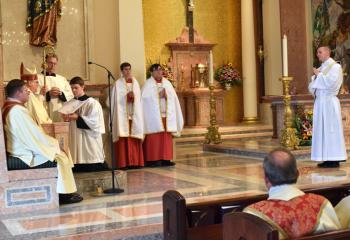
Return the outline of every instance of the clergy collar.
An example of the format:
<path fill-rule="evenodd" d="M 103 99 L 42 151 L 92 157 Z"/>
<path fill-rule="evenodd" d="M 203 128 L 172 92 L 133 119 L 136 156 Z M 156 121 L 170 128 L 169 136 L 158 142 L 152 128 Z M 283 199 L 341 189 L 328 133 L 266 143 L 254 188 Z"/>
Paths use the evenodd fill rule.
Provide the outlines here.
<path fill-rule="evenodd" d="M 282 200 L 287 201 L 296 197 L 304 195 L 304 192 L 303 192 L 296 187 L 295 184 L 285 184 L 281 185 L 273 186 L 269 189 L 269 195 L 268 199 L 271 200 Z"/>
<path fill-rule="evenodd" d="M 56 77 L 56 74 L 52 72 L 51 73 L 47 72 L 46 71 L 46 76 L 51 76 Z M 41 73 L 44 74 L 43 70 Z"/>
<path fill-rule="evenodd" d="M 335 61 L 330 57 L 326 60 L 326 61 L 321 64 L 324 65 L 328 65 L 332 63 L 333 62 Z"/>
<path fill-rule="evenodd" d="M 152 77 L 156 82 L 157 83 L 162 83 L 162 79 L 163 81 L 162 77 L 160 80 L 156 80 L 156 79 Z"/>
<path fill-rule="evenodd" d="M 15 98 L 7 97 L 6 101 L 10 102 L 14 102 L 20 104 L 20 105 L 24 105 L 24 103 L 19 100 Z"/>
<path fill-rule="evenodd" d="M 76 100 L 83 101 L 87 100 L 89 97 L 89 95 L 88 97 L 85 93 L 84 95 L 79 97 L 75 97 Z"/>

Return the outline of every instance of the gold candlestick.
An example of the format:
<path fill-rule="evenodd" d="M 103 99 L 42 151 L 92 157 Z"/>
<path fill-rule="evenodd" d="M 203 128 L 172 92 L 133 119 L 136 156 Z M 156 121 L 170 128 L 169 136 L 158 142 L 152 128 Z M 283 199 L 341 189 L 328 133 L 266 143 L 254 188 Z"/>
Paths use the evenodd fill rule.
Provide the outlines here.
<path fill-rule="evenodd" d="M 291 96 L 289 93 L 290 83 L 293 79 L 293 77 L 284 76 L 280 79 L 283 83 L 284 107 L 284 129 L 282 130 L 280 144 L 281 142 L 281 145 L 289 149 L 297 149 L 299 145 L 300 140 L 299 139 L 296 135 L 296 129 L 292 127 L 292 119 L 291 100 Z"/>
<path fill-rule="evenodd" d="M 214 88 L 215 88 L 213 84 L 212 83 L 209 87 L 210 93 L 210 125 L 207 129 L 208 131 L 205 136 L 205 144 L 209 144 L 211 143 L 218 144 L 222 142 L 221 140 L 221 136 L 219 132 L 219 126 L 217 125 L 216 114 L 216 98 L 214 94 Z"/>

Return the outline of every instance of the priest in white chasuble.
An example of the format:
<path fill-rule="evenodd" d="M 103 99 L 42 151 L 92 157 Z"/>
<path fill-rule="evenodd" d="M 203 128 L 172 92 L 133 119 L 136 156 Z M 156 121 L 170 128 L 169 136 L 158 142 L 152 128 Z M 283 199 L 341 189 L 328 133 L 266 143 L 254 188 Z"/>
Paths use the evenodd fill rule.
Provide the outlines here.
<path fill-rule="evenodd" d="M 52 121 L 48 115 L 47 111 L 44 104 L 45 104 L 45 99 L 43 95 L 39 94 L 37 94 L 37 91 L 39 86 L 39 82 L 37 76 L 36 68 L 32 69 L 25 68 L 22 62 L 21 67 L 21 80 L 22 80 L 26 81 L 26 85 L 28 89 L 29 93 L 29 97 L 27 102 L 25 105 L 35 121 L 36 121 L 38 125 L 43 124 L 52 123 Z"/>
<path fill-rule="evenodd" d="M 84 89 L 84 80 L 78 76 L 71 79 L 70 84 L 74 97 L 73 99 L 66 103 L 60 112 L 64 111 L 64 108 L 68 108 L 75 105 L 77 109 L 71 109 L 71 112 L 67 111 L 63 117 L 66 121 L 70 121 L 69 147 L 73 160 L 74 164 L 89 164 L 104 163 L 105 157 L 103 147 L 102 135 L 105 131 L 103 112 L 102 108 L 99 102 L 93 98 L 86 95 Z"/>
<path fill-rule="evenodd" d="M 66 78 L 62 76 L 55 73 L 58 62 L 58 56 L 55 54 L 47 54 L 45 59 L 46 59 L 47 68 L 46 71 L 46 83 L 44 83 L 44 77 L 43 72 L 40 74 L 38 74 L 39 83 L 40 87 L 40 93 L 45 95 L 46 100 L 48 105 L 48 112 L 51 119 L 55 122 L 62 122 L 63 120 L 61 115 L 58 111 L 63 105 L 63 103 L 68 101 L 73 98 L 73 94 L 71 89 L 69 83 Z"/>
<path fill-rule="evenodd" d="M 82 200 L 82 197 L 77 194 L 71 194 L 77 191 L 75 182 L 72 171 L 73 163 L 69 155 L 61 151 L 58 140 L 47 135 L 45 133 L 41 127 L 35 122 L 27 109 L 24 105 L 28 100 L 29 92 L 23 80 L 15 79 L 9 82 L 6 87 L 7 100 L 6 100 L 2 110 L 2 117 L 5 131 L 6 151 L 11 157 L 16 158 L 23 162 L 29 167 L 35 167 L 49 161 L 56 161 L 58 170 L 57 188 L 57 192 L 60 193 L 60 202 L 69 203 L 78 202 Z"/>
<path fill-rule="evenodd" d="M 329 46 L 323 46 L 318 48 L 317 53 L 317 57 L 322 64 L 319 69 L 314 68 L 313 71 L 314 74 L 309 85 L 309 92 L 315 96 L 313 119 L 313 132 L 311 154 L 311 160 L 323 162 L 318 164 L 319 167 L 339 167 L 339 162 L 347 160 L 347 155 L 344 138 L 340 103 L 337 96 L 340 88 L 343 82 L 343 76 L 342 67 L 329 56 L 331 52 Z"/>
<path fill-rule="evenodd" d="M 160 64 L 153 64 L 150 68 L 151 76 L 142 87 L 142 100 L 144 117 L 144 128 L 145 138 L 143 146 L 145 161 L 146 165 L 151 166 L 172 166 L 176 164 L 171 161 L 173 157 L 173 144 L 172 136 L 180 136 L 184 123 L 180 105 L 176 92 L 169 80 L 163 77 L 163 72 Z"/>
<path fill-rule="evenodd" d="M 111 100 L 112 120 L 113 142 L 114 142 L 115 156 L 118 168 L 126 169 L 127 168 L 136 168 L 144 166 L 144 161 L 142 143 L 144 137 L 143 132 L 143 117 L 140 86 L 138 82 L 131 74 L 131 65 L 125 61 L 120 67 L 122 73 L 122 77 L 116 81 L 111 90 Z"/>

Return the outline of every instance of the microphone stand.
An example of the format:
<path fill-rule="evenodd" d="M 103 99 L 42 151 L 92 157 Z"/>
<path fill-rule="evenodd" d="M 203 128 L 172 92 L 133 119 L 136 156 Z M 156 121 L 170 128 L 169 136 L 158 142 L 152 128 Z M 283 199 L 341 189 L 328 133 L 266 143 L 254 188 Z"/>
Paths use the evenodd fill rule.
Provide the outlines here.
<path fill-rule="evenodd" d="M 109 115 L 110 125 L 109 132 L 110 134 L 109 139 L 111 151 L 112 169 L 112 188 L 108 189 L 105 189 L 104 192 L 106 194 L 110 194 L 112 195 L 124 192 L 124 190 L 119 187 L 119 185 L 118 181 L 115 176 L 116 165 L 114 159 L 115 154 L 114 153 L 113 141 L 112 126 L 112 106 L 111 101 L 112 103 L 111 94 L 111 77 L 114 81 L 116 80 L 111 72 L 105 67 L 99 64 L 89 61 L 88 64 L 93 64 L 98 66 L 106 70 L 108 74 L 108 86 L 109 106 Z M 115 179 L 117 184 L 117 189 L 115 186 Z"/>

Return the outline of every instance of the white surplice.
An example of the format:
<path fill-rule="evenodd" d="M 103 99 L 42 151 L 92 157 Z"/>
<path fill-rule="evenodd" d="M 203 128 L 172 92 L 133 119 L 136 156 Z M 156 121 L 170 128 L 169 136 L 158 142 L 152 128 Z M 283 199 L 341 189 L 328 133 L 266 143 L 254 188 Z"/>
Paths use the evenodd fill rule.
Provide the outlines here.
<path fill-rule="evenodd" d="M 318 221 L 313 233 L 320 233 L 340 229 L 341 226 L 334 208 L 330 202 L 326 200 L 327 201 L 318 216 L 319 221 Z M 295 185 L 286 184 L 284 185 L 274 186 L 269 189 L 268 196 L 269 194 L 268 200 L 279 200 L 288 201 L 296 197 L 304 195 L 305 193 L 298 189 Z M 252 214 L 256 216 L 261 217 L 261 216 L 256 214 L 256 212 L 252 211 L 251 212 L 249 208 L 242 211 Z M 283 234 L 279 231 L 279 239 L 284 239 Z"/>
<path fill-rule="evenodd" d="M 167 127 L 166 131 L 171 133 L 175 136 L 180 136 L 184 124 L 183 117 L 179 101 L 175 90 L 171 83 L 165 78 L 163 78 L 161 84 L 157 84 L 156 80 L 151 76 L 145 83 L 142 88 L 142 102 L 144 115 L 144 133 L 147 134 L 156 133 L 165 131 L 162 121 L 162 117 L 166 117 L 166 121 Z M 165 89 L 166 93 L 166 99 L 159 97 L 159 92 Z"/>
<path fill-rule="evenodd" d="M 40 94 L 36 94 L 29 90 L 30 91 L 29 98 L 26 104 L 25 105 L 35 121 L 36 121 L 38 125 L 43 124 L 52 123 L 52 121 L 48 115 L 48 113 L 44 105 L 44 100 L 45 102 L 44 96 L 43 96 Z"/>
<path fill-rule="evenodd" d="M 48 161 L 57 161 L 58 174 L 57 185 L 57 193 L 71 193 L 76 192 L 76 185 L 72 171 L 73 163 L 70 157 L 63 153 L 60 149 L 58 140 L 47 135 L 45 133 L 41 127 L 35 122 L 27 109 L 20 105 L 16 105 L 11 109 L 6 118 L 4 128 L 6 136 L 6 150 L 11 156 L 19 158 L 30 167 L 33 167 L 44 163 Z"/>
<path fill-rule="evenodd" d="M 66 78 L 60 75 L 56 74 L 56 76 L 46 76 L 46 87 L 47 91 L 50 91 L 52 87 L 56 87 L 60 89 L 60 91 L 64 93 L 66 100 L 68 101 L 74 97 L 70 86 L 69 83 Z M 48 103 L 48 112 L 51 119 L 55 122 L 62 122 L 63 120 L 61 115 L 58 111 L 62 106 L 64 102 L 63 102 L 57 97 L 51 97 L 51 99 Z M 39 85 L 38 94 L 44 85 L 44 78 L 43 74 L 38 74 Z"/>
<path fill-rule="evenodd" d="M 104 162 L 105 156 L 103 148 L 102 134 L 106 133 L 105 132 L 105 127 L 102 107 L 98 101 L 91 97 L 90 97 L 83 101 L 85 102 L 76 112 L 83 120 L 90 129 L 83 129 L 77 127 L 77 121 L 71 121 L 70 126 L 69 145 L 74 164 L 81 164 L 102 163 Z M 74 98 L 70 101 L 76 101 Z"/>
<path fill-rule="evenodd" d="M 141 98 L 141 94 L 140 87 L 138 81 L 134 78 L 132 79 L 132 83 L 127 83 L 123 77 L 116 81 L 111 90 L 112 120 L 113 142 L 117 142 L 120 137 L 131 137 L 139 139 L 143 139 L 143 116 Z M 132 91 L 134 94 L 134 103 L 127 103 L 127 94 Z M 129 120 L 132 120 L 131 131 L 129 131 Z M 109 105 L 108 98 L 107 100 Z"/>
<path fill-rule="evenodd" d="M 320 66 L 320 73 L 316 76 L 312 76 L 309 86 L 309 91 L 315 96 L 315 100 L 313 114 L 313 130 L 311 154 L 311 160 L 320 161 L 333 161 L 346 160 L 347 156 L 344 138 L 340 103 L 337 95 L 342 84 L 343 80 L 342 67 L 331 58 L 329 58 Z"/>

